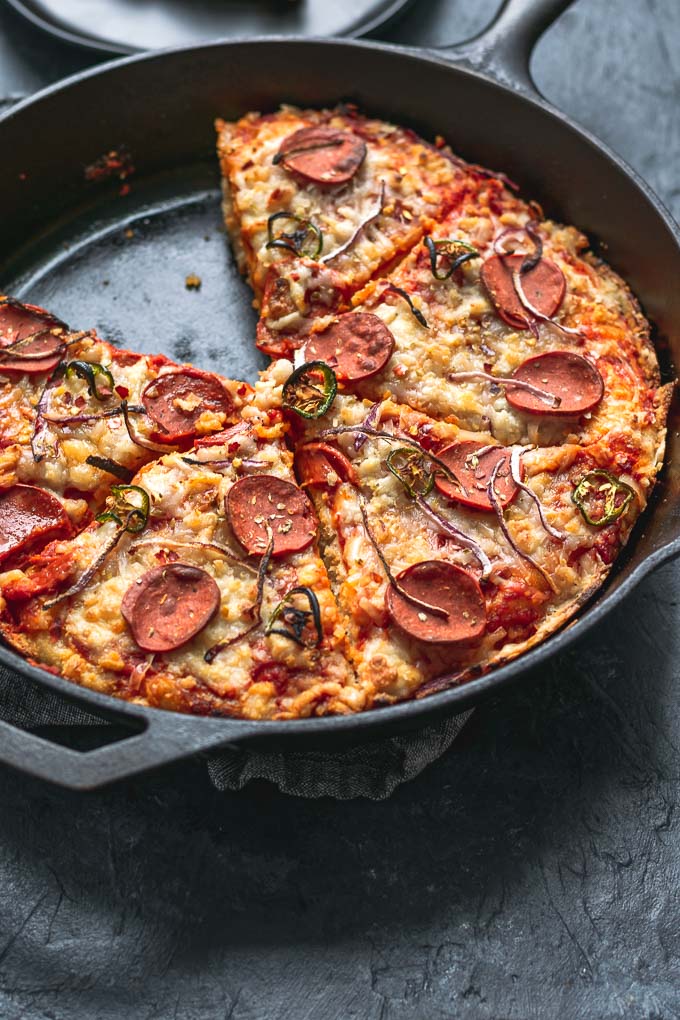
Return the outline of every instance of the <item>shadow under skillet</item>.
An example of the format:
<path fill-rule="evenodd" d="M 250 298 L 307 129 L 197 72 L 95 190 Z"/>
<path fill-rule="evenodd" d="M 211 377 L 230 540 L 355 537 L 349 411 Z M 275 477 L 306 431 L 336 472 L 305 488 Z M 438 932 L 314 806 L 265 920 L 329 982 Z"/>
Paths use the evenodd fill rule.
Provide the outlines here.
<path fill-rule="evenodd" d="M 674 1015 L 680 968 L 671 889 L 658 878 L 675 867 L 674 818 L 680 751 L 673 741 L 680 710 L 664 659 L 680 650 L 673 628 L 680 583 L 668 567 L 658 578 L 674 599 L 659 598 L 656 581 L 649 580 L 603 623 L 597 650 L 576 649 L 554 661 L 550 675 L 483 707 L 451 753 L 384 803 L 307 801 L 285 797 L 262 782 L 243 794 L 216 793 L 201 762 L 84 797 L 2 773 L 3 830 L 0 851 L 4 890 L 0 920 L 8 939 L 0 955 L 0 1014 L 98 1018 L 230 1016 L 239 1017 L 435 1017 L 610 1017 L 618 1001 L 639 1017 L 652 989 L 662 1017 Z M 632 619 L 644 622 L 632 647 L 620 639 Z"/>

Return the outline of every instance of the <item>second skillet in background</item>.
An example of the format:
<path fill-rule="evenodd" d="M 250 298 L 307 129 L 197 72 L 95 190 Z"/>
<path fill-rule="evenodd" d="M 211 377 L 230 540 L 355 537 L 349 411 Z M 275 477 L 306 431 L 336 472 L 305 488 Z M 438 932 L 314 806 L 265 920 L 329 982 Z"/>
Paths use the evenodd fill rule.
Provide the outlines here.
<path fill-rule="evenodd" d="M 91 0 L 6 0 L 14 9 L 40 28 L 56 37 L 96 51 L 123 54 L 187 45 L 213 39 L 246 36 L 256 37 L 268 34 L 281 34 L 301 36 L 361 36 L 387 26 L 409 6 L 414 0 L 161 0 L 98 0 L 95 18 Z"/>

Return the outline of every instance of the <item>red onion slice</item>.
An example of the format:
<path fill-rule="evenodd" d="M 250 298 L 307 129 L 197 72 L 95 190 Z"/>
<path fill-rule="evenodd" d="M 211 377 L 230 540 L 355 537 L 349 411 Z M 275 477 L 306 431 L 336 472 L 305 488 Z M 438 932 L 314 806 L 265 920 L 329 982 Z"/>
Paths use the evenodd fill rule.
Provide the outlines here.
<path fill-rule="evenodd" d="M 141 548 L 161 546 L 171 549 L 196 548 L 216 552 L 253 575 L 257 576 L 257 570 L 251 565 L 236 555 L 227 547 L 220 543 L 209 541 L 187 540 L 168 538 L 160 536 L 150 537 L 130 545 L 129 552 L 134 552 Z"/>
<path fill-rule="evenodd" d="M 368 514 L 364 497 L 359 493 L 359 504 L 366 533 L 383 568 L 389 583 L 406 601 L 439 617 L 449 618 L 449 613 L 441 607 L 432 605 L 419 599 L 408 592 L 395 578 L 387 561 L 374 535 L 368 519 Z"/>
<path fill-rule="evenodd" d="M 379 401 L 374 403 L 368 412 L 362 424 L 364 428 L 375 428 L 378 421 L 382 404 Z M 367 439 L 367 435 L 358 434 L 354 442 L 354 447 L 355 451 L 359 451 L 363 446 Z"/>
<path fill-rule="evenodd" d="M 496 237 L 493 242 L 492 249 L 494 253 L 501 256 L 513 254 L 525 254 L 534 256 L 536 252 L 536 242 L 525 227 L 508 227 L 502 231 Z M 509 241 L 513 239 L 520 245 L 526 241 L 528 235 L 532 242 L 534 250 L 530 253 L 526 253 L 518 252 L 516 248 L 508 251 L 506 246 Z"/>
<path fill-rule="evenodd" d="M 561 332 L 570 336 L 574 336 L 582 340 L 585 340 L 584 334 L 578 329 L 565 326 L 554 318 L 544 314 L 532 304 L 526 295 L 521 282 L 521 267 L 513 271 L 512 275 L 512 279 L 518 298 L 525 309 L 538 320 L 551 324 Z"/>
<path fill-rule="evenodd" d="M 214 645 L 204 653 L 204 661 L 210 665 L 222 651 L 242 640 L 263 624 L 261 614 L 265 580 L 268 568 L 271 561 L 274 547 L 275 536 L 268 522 L 264 521 L 264 525 L 268 538 L 268 545 L 260 561 L 257 571 L 257 587 L 256 602 L 246 610 L 254 614 L 254 622 L 244 631 Z"/>
<path fill-rule="evenodd" d="M 118 527 L 115 533 L 112 537 L 105 545 L 103 549 L 90 566 L 86 569 L 77 582 L 64 592 L 52 599 L 44 603 L 44 608 L 49 609 L 65 600 L 82 592 L 94 575 L 97 573 L 107 557 L 117 544 L 125 530 L 124 528 Z"/>
<path fill-rule="evenodd" d="M 128 435 L 132 443 L 142 448 L 153 452 L 166 454 L 172 452 L 172 444 L 166 444 L 162 446 L 141 438 L 134 430 L 129 417 L 130 413 L 142 413 L 146 415 L 147 413 L 145 408 L 129 407 L 125 401 L 122 401 L 120 407 L 120 413 L 122 413 Z"/>
<path fill-rule="evenodd" d="M 533 490 L 521 480 L 521 458 L 522 454 L 532 449 L 532 447 L 513 447 L 511 454 L 510 465 L 510 471 L 514 484 L 530 497 L 536 506 L 541 524 L 546 532 L 553 538 L 561 542 L 566 541 L 566 536 L 549 524 L 545 516 L 544 508 L 539 498 Z"/>
<path fill-rule="evenodd" d="M 525 390 L 555 408 L 560 406 L 561 398 L 526 382 L 509 377 L 494 376 L 490 373 L 482 371 L 466 371 L 464 372 L 450 373 L 446 378 L 452 382 L 461 382 L 483 380 L 499 385 L 510 386 Z"/>
<path fill-rule="evenodd" d="M 470 550 L 474 554 L 482 568 L 482 579 L 486 579 L 490 576 L 492 569 L 492 563 L 480 546 L 471 538 L 441 515 L 421 496 L 415 496 L 415 501 L 422 511 L 433 520 L 442 532 L 452 538 L 461 546 Z"/>
<path fill-rule="evenodd" d="M 553 580 L 541 566 L 527 553 L 522 550 L 515 542 L 506 524 L 501 506 L 496 493 L 495 484 L 499 469 L 503 461 L 499 460 L 495 466 L 487 485 L 487 494 L 490 502 L 495 512 L 502 532 L 507 541 L 514 551 L 540 573 L 554 593 L 558 595 L 558 590 Z"/>
<path fill-rule="evenodd" d="M 381 215 L 385 201 L 385 183 L 383 179 L 381 182 L 381 190 L 380 195 L 371 213 L 361 221 L 359 225 L 349 239 L 334 251 L 322 257 L 319 261 L 322 263 L 327 263 L 335 259 L 352 247 L 359 236 L 365 229 Z"/>

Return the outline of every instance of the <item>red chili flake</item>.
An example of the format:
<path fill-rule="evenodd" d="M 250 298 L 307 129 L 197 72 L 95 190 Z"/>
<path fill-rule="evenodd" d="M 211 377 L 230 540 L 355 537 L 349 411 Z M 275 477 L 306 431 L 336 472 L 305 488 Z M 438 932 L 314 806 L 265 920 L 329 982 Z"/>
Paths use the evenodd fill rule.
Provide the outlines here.
<path fill-rule="evenodd" d="M 130 153 L 125 146 L 121 145 L 117 149 L 113 149 L 99 157 L 85 168 L 84 173 L 86 181 L 98 182 L 116 177 L 122 181 L 127 180 L 136 170 Z"/>
<path fill-rule="evenodd" d="M 155 553 L 155 558 L 162 563 L 169 563 L 178 561 L 180 558 L 179 554 L 173 550 L 167 550 L 163 549 Z"/>
<path fill-rule="evenodd" d="M 130 392 L 128 388 L 122 385 L 115 385 L 115 391 L 120 398 L 124 399 L 128 397 Z"/>

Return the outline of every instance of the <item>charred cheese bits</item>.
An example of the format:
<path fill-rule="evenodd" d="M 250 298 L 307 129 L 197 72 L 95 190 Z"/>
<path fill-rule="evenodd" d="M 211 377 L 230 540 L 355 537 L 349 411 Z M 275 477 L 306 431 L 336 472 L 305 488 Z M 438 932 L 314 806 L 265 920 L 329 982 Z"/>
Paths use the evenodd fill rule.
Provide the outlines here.
<path fill-rule="evenodd" d="M 545 220 L 538 206 L 518 199 L 507 180 L 401 128 L 363 116 L 350 107 L 319 111 L 288 108 L 217 125 L 226 225 L 261 312 L 255 342 L 275 359 L 252 387 L 196 367 L 117 349 L 90 332 L 76 332 L 46 309 L 0 297 L 0 633 L 19 653 L 72 681 L 134 702 L 186 712 L 260 719 L 289 719 L 363 711 L 463 683 L 519 655 L 563 625 L 602 583 L 649 499 L 663 456 L 670 385 L 662 385 L 647 322 L 623 280 L 591 253 L 577 229 Z"/>

